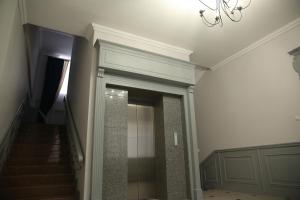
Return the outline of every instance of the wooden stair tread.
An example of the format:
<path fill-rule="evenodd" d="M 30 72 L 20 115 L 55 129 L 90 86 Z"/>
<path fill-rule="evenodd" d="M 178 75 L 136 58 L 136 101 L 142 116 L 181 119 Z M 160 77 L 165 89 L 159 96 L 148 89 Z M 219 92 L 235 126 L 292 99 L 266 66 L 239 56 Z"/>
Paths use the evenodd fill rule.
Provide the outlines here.
<path fill-rule="evenodd" d="M 1 188 L 0 191 L 0 197 L 7 198 L 19 198 L 38 197 L 52 197 L 58 195 L 70 195 L 74 194 L 75 190 L 73 185 L 48 185 L 46 186 L 33 186 L 21 187 Z"/>
<path fill-rule="evenodd" d="M 77 200 L 76 184 L 73 170 L 71 166 L 71 157 L 66 130 L 63 126 L 38 124 L 28 124 L 22 123 L 18 131 L 18 133 L 12 146 L 7 160 L 0 174 L 0 199 L 7 200 Z"/>
<path fill-rule="evenodd" d="M 25 198 L 19 199 L 15 199 L 18 200 L 76 200 L 78 199 L 73 196 L 56 196 L 58 197 L 54 197 L 46 198 L 48 197 L 42 198 L 29 198 L 23 199 Z"/>
<path fill-rule="evenodd" d="M 42 174 L 38 175 L 35 174 L 31 175 L 8 176 L 4 176 L 0 177 L 0 188 L 5 187 L 22 187 L 28 185 L 34 186 L 39 185 L 47 185 L 60 184 L 64 184 L 68 183 L 69 184 L 73 184 L 74 178 L 73 179 L 73 174 L 69 174 L 65 173 L 67 174 L 56 174 L 46 175 Z"/>

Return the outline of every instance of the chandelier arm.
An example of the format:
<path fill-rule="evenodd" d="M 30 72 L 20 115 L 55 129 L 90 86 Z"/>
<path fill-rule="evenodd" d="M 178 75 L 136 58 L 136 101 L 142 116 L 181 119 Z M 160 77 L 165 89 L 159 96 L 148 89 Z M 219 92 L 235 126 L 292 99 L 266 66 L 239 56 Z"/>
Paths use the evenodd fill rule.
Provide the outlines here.
<path fill-rule="evenodd" d="M 224 7 L 229 8 L 228 3 L 230 1 L 226 2 L 225 0 L 222 0 L 221 6 Z"/>
<path fill-rule="evenodd" d="M 235 8 L 236 9 L 232 10 L 234 11 L 234 10 L 239 11 L 239 12 L 241 16 L 240 15 L 239 19 L 235 19 L 234 16 L 234 14 L 229 14 L 228 10 L 226 8 L 222 7 L 223 12 L 224 12 L 229 19 L 234 22 L 240 22 L 242 18 L 242 16 L 241 11 Z"/>
<path fill-rule="evenodd" d="M 239 13 L 240 15 L 238 19 L 235 19 L 231 16 L 229 15 L 231 14 L 225 13 L 231 21 L 236 22 L 240 22 L 243 16 L 241 11 L 237 10 L 235 11 L 239 11 Z"/>
<path fill-rule="evenodd" d="M 219 21 L 220 27 L 223 27 L 223 19 L 221 13 L 221 9 L 220 7 L 218 13 L 219 11 Z"/>
<path fill-rule="evenodd" d="M 208 22 L 204 19 L 202 18 L 203 23 L 208 27 L 210 28 L 215 26 L 215 24 L 212 24 Z"/>
<path fill-rule="evenodd" d="M 209 27 L 212 27 L 218 24 L 220 22 L 216 22 L 216 21 L 213 23 L 211 22 L 207 19 L 206 18 L 204 15 L 203 17 L 201 17 L 203 22 Z"/>
<path fill-rule="evenodd" d="M 237 8 L 237 7 L 239 0 L 237 0 L 235 5 L 232 9 L 232 11 Z"/>
<path fill-rule="evenodd" d="M 244 9 L 245 9 L 249 7 L 252 1 L 253 0 L 249 0 L 248 4 L 244 7 L 241 8 Z"/>
<path fill-rule="evenodd" d="M 215 8 L 210 7 L 209 5 L 205 3 L 201 0 L 198 1 L 201 3 L 209 9 L 213 11 L 217 11 L 217 7 Z"/>

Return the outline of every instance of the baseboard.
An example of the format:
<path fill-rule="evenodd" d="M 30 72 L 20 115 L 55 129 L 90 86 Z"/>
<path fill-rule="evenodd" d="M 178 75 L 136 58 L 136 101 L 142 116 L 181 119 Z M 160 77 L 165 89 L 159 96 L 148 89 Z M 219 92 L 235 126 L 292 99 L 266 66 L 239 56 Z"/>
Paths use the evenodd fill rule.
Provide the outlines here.
<path fill-rule="evenodd" d="M 9 154 L 11 145 L 14 140 L 15 136 L 20 125 L 21 119 L 23 114 L 25 103 L 26 105 L 27 98 L 25 98 L 20 105 L 16 113 L 14 118 L 11 123 L 8 129 L 5 133 L 0 142 L 0 172 Z"/>
<path fill-rule="evenodd" d="M 299 171 L 300 167 L 300 143 L 291 143 L 287 144 L 282 144 L 262 146 L 242 148 L 218 150 L 214 152 L 200 164 L 201 178 L 203 189 L 223 189 L 242 192 L 280 196 L 287 198 L 300 198 L 300 175 Z"/>

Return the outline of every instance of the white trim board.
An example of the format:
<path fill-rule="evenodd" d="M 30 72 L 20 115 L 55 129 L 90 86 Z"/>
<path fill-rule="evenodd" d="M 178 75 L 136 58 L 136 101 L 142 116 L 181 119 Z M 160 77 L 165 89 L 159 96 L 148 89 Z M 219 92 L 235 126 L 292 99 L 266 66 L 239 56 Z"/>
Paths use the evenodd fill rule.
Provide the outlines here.
<path fill-rule="evenodd" d="M 280 28 L 264 37 L 261 39 L 255 42 L 243 49 L 234 54 L 220 62 L 210 68 L 214 71 L 223 66 L 231 62 L 248 53 L 265 44 L 287 32 L 299 26 L 300 24 L 300 18 L 297 18 L 297 19 Z"/>
<path fill-rule="evenodd" d="M 20 13 L 21 19 L 21 21 L 23 25 L 27 23 L 28 22 L 27 15 L 27 11 L 26 0 L 18 0 L 18 5 Z"/>
<path fill-rule="evenodd" d="M 189 62 L 190 60 L 190 56 L 193 52 L 193 51 L 182 48 L 157 41 L 119 30 L 104 26 L 93 23 L 89 25 L 89 28 L 85 38 L 90 39 L 93 37 L 94 44 L 97 40 L 101 40 L 118 44 L 123 45 L 142 50 L 158 54 L 177 59 L 182 60 Z"/>

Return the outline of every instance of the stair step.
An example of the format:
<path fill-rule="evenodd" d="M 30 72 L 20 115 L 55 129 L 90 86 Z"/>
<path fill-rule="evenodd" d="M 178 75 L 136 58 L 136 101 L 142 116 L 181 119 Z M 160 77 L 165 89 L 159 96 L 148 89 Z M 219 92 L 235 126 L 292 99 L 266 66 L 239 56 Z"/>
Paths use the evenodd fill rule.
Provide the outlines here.
<path fill-rule="evenodd" d="M 15 144 L 65 144 L 67 143 L 67 139 L 59 138 L 38 138 L 22 136 L 21 138 L 20 136 L 15 138 Z"/>
<path fill-rule="evenodd" d="M 34 153 L 30 153 L 32 154 L 27 153 L 26 155 L 26 153 L 22 154 L 23 153 L 17 154 L 10 154 L 9 156 L 13 158 L 42 158 L 60 157 L 70 157 L 70 153 L 64 152 L 51 152 L 47 153 L 41 152 L 38 152 Z"/>
<path fill-rule="evenodd" d="M 70 158 L 70 153 L 64 153 L 66 154 L 58 153 L 54 153 L 56 152 L 46 155 L 25 155 L 27 154 L 23 155 L 9 155 L 9 159 L 45 159 L 49 160 L 47 159 L 58 158 Z"/>
<path fill-rule="evenodd" d="M 42 149 L 47 148 L 45 149 L 52 148 L 59 148 L 64 147 L 63 145 L 59 144 L 33 144 L 35 145 L 27 144 L 16 144 L 12 145 L 12 148 L 15 149 L 29 149 L 27 148 L 34 149 Z"/>
<path fill-rule="evenodd" d="M 41 150 L 36 149 L 32 149 L 28 148 L 30 149 L 23 149 L 25 150 L 19 149 L 11 149 L 10 155 L 13 156 L 24 156 L 28 155 L 33 156 L 45 155 L 46 156 L 54 154 L 69 154 L 69 150 L 67 149 L 59 149 L 55 148 L 51 149 L 39 149 Z"/>
<path fill-rule="evenodd" d="M 11 176 L 4 176 L 0 177 L 0 188 L 9 187 L 22 187 L 29 186 L 48 185 L 52 185 L 61 184 L 59 185 L 68 184 L 72 184 L 74 180 L 72 174 L 53 174 L 51 175 L 31 175 Z"/>
<path fill-rule="evenodd" d="M 5 199 L 5 200 L 21 198 L 32 198 L 32 197 L 41 199 L 57 197 L 55 196 L 60 195 L 71 195 L 75 193 L 73 185 L 56 185 L 52 186 L 46 185 L 48 186 L 37 186 L 21 187 L 1 188 L 0 191 L 0 199 Z"/>
<path fill-rule="evenodd" d="M 65 164 L 70 163 L 70 159 L 71 159 L 70 155 L 52 155 L 54 156 L 44 157 L 29 157 L 13 158 L 9 158 L 7 161 L 7 165 L 11 166 L 12 165 L 33 165 L 52 164 Z"/>
<path fill-rule="evenodd" d="M 7 160 L 0 175 L 0 200 L 78 200 L 76 191 L 74 173 L 70 163 L 71 157 L 66 129 L 64 127 L 55 125 L 35 124 L 26 124 L 22 123 L 19 129 Z"/>
<path fill-rule="evenodd" d="M 62 134 L 54 134 L 48 133 L 50 134 L 33 133 L 21 133 L 16 136 L 16 139 L 44 139 L 66 139 L 66 136 L 68 135 Z"/>
<path fill-rule="evenodd" d="M 45 135 L 29 134 L 24 134 L 16 136 L 16 140 L 29 140 L 27 139 L 34 140 L 61 140 L 66 139 L 66 136 L 60 135 Z"/>
<path fill-rule="evenodd" d="M 19 145 L 13 145 L 11 149 L 11 153 L 29 152 L 39 152 L 44 151 L 42 152 L 57 151 L 67 151 L 70 149 L 66 147 L 66 146 L 58 144 L 50 145 L 49 144 L 39 145 L 21 144 L 17 144 Z"/>
<path fill-rule="evenodd" d="M 19 129 L 22 130 L 33 129 L 46 130 L 50 130 L 63 129 L 63 126 L 57 125 L 46 124 L 34 123 L 21 123 Z"/>
<path fill-rule="evenodd" d="M 53 197 L 46 198 L 48 197 L 43 198 L 39 197 L 41 198 L 29 198 L 15 199 L 18 200 L 76 200 L 78 199 L 73 196 L 69 196 L 65 195 L 64 196 L 60 195 L 59 196 Z"/>
<path fill-rule="evenodd" d="M 72 169 L 67 165 L 60 165 L 54 164 L 52 165 L 26 165 L 20 166 L 22 165 L 14 166 L 6 166 L 4 167 L 2 172 L 4 176 L 15 175 L 37 174 L 49 174 L 66 173 L 70 173 Z"/>

